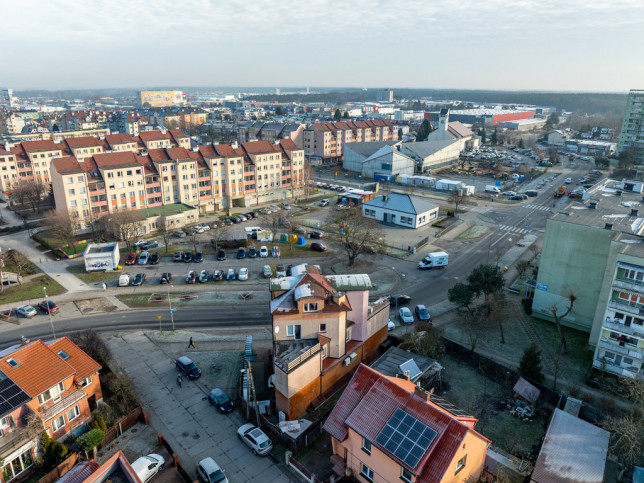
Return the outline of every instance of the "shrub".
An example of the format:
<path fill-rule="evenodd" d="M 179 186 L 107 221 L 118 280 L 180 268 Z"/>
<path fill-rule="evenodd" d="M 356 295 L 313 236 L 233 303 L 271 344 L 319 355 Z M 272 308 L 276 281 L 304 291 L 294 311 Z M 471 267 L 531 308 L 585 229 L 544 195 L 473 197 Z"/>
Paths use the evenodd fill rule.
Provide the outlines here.
<path fill-rule="evenodd" d="M 77 437 L 76 442 L 79 447 L 85 451 L 89 451 L 93 449 L 100 444 L 103 440 L 105 434 L 102 430 L 98 429 L 93 429 Z"/>
<path fill-rule="evenodd" d="M 100 364 L 104 369 L 108 368 L 112 358 L 111 352 L 104 341 L 97 332 L 92 329 L 89 329 L 69 335 L 70 339 L 85 351 L 89 356 Z"/>
<path fill-rule="evenodd" d="M 101 430 L 104 434 L 107 430 L 107 426 L 105 422 L 103 417 L 99 414 L 99 415 L 95 416 L 94 420 L 91 425 L 92 428 Z"/>
<path fill-rule="evenodd" d="M 570 396 L 577 398 L 581 394 L 580 387 L 577 385 L 573 384 L 570 388 Z"/>
<path fill-rule="evenodd" d="M 107 375 L 103 380 L 102 384 L 107 401 L 121 415 L 126 415 L 140 405 L 137 394 L 133 386 L 131 379 L 125 374 L 112 374 Z"/>
<path fill-rule="evenodd" d="M 541 383 L 544 379 L 541 363 L 541 351 L 539 351 L 535 343 L 532 343 L 524 352 L 520 362 L 519 370 L 520 374 L 534 381 Z"/>
<path fill-rule="evenodd" d="M 118 415 L 114 408 L 104 401 L 92 414 L 95 419 L 102 418 L 107 428 L 108 427 L 112 427 L 116 422 L 118 418 Z"/>
<path fill-rule="evenodd" d="M 45 468 L 49 469 L 56 466 L 66 459 L 69 451 L 67 447 L 61 443 L 50 438 L 46 431 L 43 430 L 41 442 L 43 454 L 43 464 Z"/>

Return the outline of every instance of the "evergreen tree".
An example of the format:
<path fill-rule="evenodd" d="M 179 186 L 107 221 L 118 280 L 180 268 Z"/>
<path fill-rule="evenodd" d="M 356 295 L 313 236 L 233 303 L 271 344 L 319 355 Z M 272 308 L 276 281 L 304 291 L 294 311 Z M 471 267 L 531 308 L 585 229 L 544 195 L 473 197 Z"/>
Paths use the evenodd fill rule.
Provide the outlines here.
<path fill-rule="evenodd" d="M 490 140 L 492 144 L 497 144 L 498 137 L 497 136 L 497 129 L 496 126 L 493 132 L 490 137 Z"/>
<path fill-rule="evenodd" d="M 484 127 L 482 128 L 481 128 L 479 132 L 479 136 L 481 137 L 481 144 L 484 144 L 486 141 L 486 132 Z"/>
<path fill-rule="evenodd" d="M 519 371 L 521 375 L 539 383 L 543 382 L 544 378 L 542 368 L 541 351 L 539 351 L 534 341 L 524 352 L 520 362 Z"/>
<path fill-rule="evenodd" d="M 336 121 L 340 121 L 342 117 L 342 113 L 341 113 L 340 109 L 336 109 L 335 113 L 334 114 L 334 120 Z"/>
<path fill-rule="evenodd" d="M 351 117 L 348 112 L 349 111 L 345 111 L 342 116 L 343 119 L 350 119 Z"/>
<path fill-rule="evenodd" d="M 280 106 L 279 105 L 276 109 L 275 114 L 278 116 L 282 116 L 286 113 L 284 113 L 284 109 Z"/>
<path fill-rule="evenodd" d="M 433 128 L 431 124 L 428 119 L 424 119 L 420 126 L 419 126 L 416 137 L 416 140 L 420 142 L 426 140 L 428 136 L 433 130 Z"/>

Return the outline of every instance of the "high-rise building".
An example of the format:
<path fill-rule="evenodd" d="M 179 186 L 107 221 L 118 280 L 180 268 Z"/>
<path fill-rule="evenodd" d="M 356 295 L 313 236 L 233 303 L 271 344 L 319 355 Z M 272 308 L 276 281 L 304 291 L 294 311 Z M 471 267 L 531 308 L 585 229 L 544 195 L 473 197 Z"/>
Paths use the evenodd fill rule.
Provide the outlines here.
<path fill-rule="evenodd" d="M 384 89 L 380 91 L 379 90 L 377 97 L 377 101 L 379 102 L 390 103 L 394 102 L 394 91 L 391 89 Z"/>
<path fill-rule="evenodd" d="M 619 139 L 617 151 L 620 153 L 628 149 L 632 149 L 636 157 L 636 163 L 640 163 L 644 162 L 644 90 L 633 89 L 629 93 L 626 106 L 625 114 Z"/>

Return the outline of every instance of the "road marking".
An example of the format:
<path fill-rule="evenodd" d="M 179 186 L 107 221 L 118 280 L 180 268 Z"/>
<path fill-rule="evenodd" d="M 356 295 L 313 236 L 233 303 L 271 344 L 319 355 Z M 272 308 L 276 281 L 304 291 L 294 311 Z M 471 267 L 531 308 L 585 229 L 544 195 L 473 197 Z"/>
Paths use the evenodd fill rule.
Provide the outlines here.
<path fill-rule="evenodd" d="M 537 210 L 548 211 L 552 208 L 550 206 L 538 205 L 532 204 L 528 204 L 524 206 L 533 210 Z"/>
<path fill-rule="evenodd" d="M 531 230 L 511 226 L 503 225 L 499 225 L 499 229 L 508 232 L 520 234 L 525 234 L 530 232 Z"/>

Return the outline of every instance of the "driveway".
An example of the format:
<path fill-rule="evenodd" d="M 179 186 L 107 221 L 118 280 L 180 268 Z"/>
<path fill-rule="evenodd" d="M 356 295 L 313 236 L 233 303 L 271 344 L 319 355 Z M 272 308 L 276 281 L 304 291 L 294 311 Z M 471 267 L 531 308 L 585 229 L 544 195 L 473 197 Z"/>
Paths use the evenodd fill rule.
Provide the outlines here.
<path fill-rule="evenodd" d="M 114 361 L 131 377 L 152 425 L 166 438 L 179 457 L 180 463 L 196 481 L 195 466 L 201 459 L 210 456 L 224 469 L 231 482 L 269 481 L 274 482 L 298 481 L 288 476 L 282 464 L 277 464 L 269 457 L 257 457 L 236 436 L 236 429 L 245 422 L 238 409 L 227 415 L 221 415 L 208 403 L 207 394 L 215 384 L 225 389 L 235 380 L 238 373 L 233 367 L 222 367 L 224 363 L 211 343 L 198 345 L 196 350 L 191 350 L 191 356 L 202 369 L 203 375 L 198 381 L 189 381 L 185 378 L 181 389 L 176 384 L 177 372 L 174 363 L 177 356 L 183 354 L 188 341 L 171 343 L 155 344 L 141 330 L 108 336 L 106 340 L 112 352 Z M 231 366 L 230 357 L 239 358 L 239 351 L 230 351 L 228 362 Z"/>

